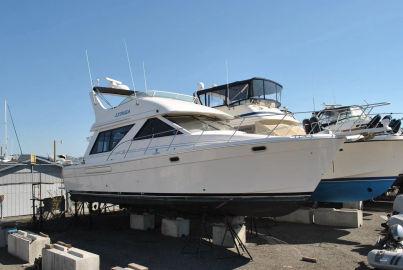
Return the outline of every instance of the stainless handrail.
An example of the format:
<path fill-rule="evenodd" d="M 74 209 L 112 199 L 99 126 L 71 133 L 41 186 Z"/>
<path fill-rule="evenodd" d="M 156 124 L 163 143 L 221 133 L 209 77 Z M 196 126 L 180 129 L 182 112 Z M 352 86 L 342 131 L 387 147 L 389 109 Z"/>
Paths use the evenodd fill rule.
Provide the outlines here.
<path fill-rule="evenodd" d="M 244 116 L 242 120 L 240 123 L 237 128 L 233 133 L 228 140 L 229 143 L 233 137 L 236 133 L 237 132 L 238 132 L 240 127 L 246 118 Z"/>

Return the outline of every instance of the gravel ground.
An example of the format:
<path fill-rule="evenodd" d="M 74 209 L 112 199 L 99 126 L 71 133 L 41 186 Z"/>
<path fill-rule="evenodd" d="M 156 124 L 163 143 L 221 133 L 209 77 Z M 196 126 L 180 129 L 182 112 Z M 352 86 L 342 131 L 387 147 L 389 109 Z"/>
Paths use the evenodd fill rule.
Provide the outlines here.
<path fill-rule="evenodd" d="M 335 269 L 372 269 L 367 266 L 366 255 L 376 241 L 382 229 L 380 225 L 382 221 L 380 216 L 390 211 L 391 204 L 371 206 L 364 211 L 364 227 L 357 229 L 344 229 L 324 226 L 283 223 L 274 223 L 269 220 L 261 220 L 257 223 L 259 236 L 248 237 L 248 248 L 253 258 L 253 262 L 244 257 L 236 256 L 236 250 L 209 246 L 205 241 L 200 247 L 200 252 L 196 254 L 197 240 L 190 241 L 162 236 L 157 230 L 145 232 L 130 230 L 128 227 L 129 219 L 127 215 L 121 215 L 99 216 L 94 218 L 91 230 L 87 219 L 81 216 L 81 220 L 67 219 L 60 224 L 47 224 L 40 230 L 49 234 L 54 242 L 63 241 L 76 247 L 101 255 L 101 269 L 109 269 L 117 265 L 124 266 L 129 263 L 134 262 L 147 266 L 152 270 L 165 269 L 189 269 L 193 270 L 212 269 Z M 0 249 L 0 269 L 26 269 L 21 262 L 7 254 L 6 249 Z M 301 261 L 302 256 L 317 258 L 317 263 L 312 263 Z M 200 221 L 192 220 L 192 231 L 197 231 Z"/>

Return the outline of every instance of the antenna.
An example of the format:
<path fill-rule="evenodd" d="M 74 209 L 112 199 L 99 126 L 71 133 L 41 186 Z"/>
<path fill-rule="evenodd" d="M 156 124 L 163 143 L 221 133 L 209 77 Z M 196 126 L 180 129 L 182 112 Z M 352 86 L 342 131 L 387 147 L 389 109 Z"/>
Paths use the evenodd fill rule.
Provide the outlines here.
<path fill-rule="evenodd" d="M 226 72 L 226 76 L 227 92 L 227 97 L 229 97 L 229 75 L 228 62 L 229 61 L 225 60 Z M 228 101 L 227 102 L 228 104 Z"/>
<path fill-rule="evenodd" d="M 89 59 L 87 50 L 85 50 L 86 58 L 87 65 L 89 76 L 91 87 L 92 89 L 94 85 L 93 84 L 92 76 L 91 71 Z"/>
<path fill-rule="evenodd" d="M 6 159 L 7 151 L 8 143 L 8 139 L 7 122 L 7 101 L 5 98 L 4 103 L 4 120 L 5 128 L 4 126 L 5 136 L 5 141 L 4 152 L 4 156 Z"/>
<path fill-rule="evenodd" d="M 147 83 L 146 74 L 144 61 L 142 62 L 143 72 L 144 80 L 145 88 L 146 92 L 148 90 L 147 87 Z"/>
<path fill-rule="evenodd" d="M 10 115 L 10 117 L 13 128 L 17 141 L 19 148 L 21 156 L 22 154 L 23 156 L 23 153 L 20 142 L 19 138 L 15 125 L 14 120 L 12 115 L 11 110 L 8 104 L 7 103 L 7 108 Z"/>
<path fill-rule="evenodd" d="M 134 92 L 135 90 L 134 76 L 132 71 L 130 59 L 128 51 L 127 44 L 125 39 L 123 39 L 123 41 L 125 48 L 127 60 L 130 74 L 131 78 L 132 85 Z M 136 96 L 136 93 L 135 94 Z"/>

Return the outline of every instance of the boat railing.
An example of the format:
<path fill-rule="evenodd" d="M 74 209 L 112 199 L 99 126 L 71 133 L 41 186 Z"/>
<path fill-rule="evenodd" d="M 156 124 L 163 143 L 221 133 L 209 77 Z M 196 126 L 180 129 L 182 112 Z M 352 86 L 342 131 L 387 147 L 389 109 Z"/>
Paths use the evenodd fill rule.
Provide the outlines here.
<path fill-rule="evenodd" d="M 166 131 L 151 134 L 122 141 L 115 146 L 109 153 L 106 160 L 111 160 L 114 155 L 123 155 L 123 158 L 126 158 L 129 153 L 140 152 L 145 154 L 151 150 L 154 150 L 159 153 L 161 151 L 171 152 L 173 148 L 174 149 L 181 147 L 189 147 L 193 149 L 202 144 L 217 143 L 231 143 L 232 139 L 239 131 L 242 125 L 247 117 L 242 117 L 239 124 L 237 126 L 226 139 L 222 139 L 218 140 L 215 137 L 210 140 L 202 140 L 202 138 L 206 136 L 206 130 L 202 130 L 195 140 L 191 140 L 186 142 L 180 142 L 182 143 L 175 142 L 175 139 L 181 134 L 179 129 L 173 129 Z M 165 134 L 170 134 L 172 137 L 167 144 L 161 144 L 154 146 L 152 144 L 155 139 L 162 137 L 166 138 L 168 136 L 160 136 Z M 150 139 L 145 147 L 139 147 L 135 149 L 132 149 L 134 142 L 143 140 L 145 139 Z M 280 121 L 274 128 L 267 133 L 267 137 L 270 137 L 276 129 L 278 129 L 281 123 L 286 117 L 288 115 L 293 115 L 289 111 Z M 299 135 L 293 135 L 290 137 L 312 137 L 312 134 Z M 121 146 L 127 144 L 127 149 Z M 282 136 L 288 136 L 289 131 L 288 130 L 287 134 Z M 290 129 L 293 127 L 288 127 L 290 131 Z"/>
<path fill-rule="evenodd" d="M 149 96 L 154 97 L 159 97 L 170 98 L 185 101 L 195 103 L 197 99 L 196 97 L 189 95 L 172 92 L 167 91 L 155 90 L 149 90 L 145 93 Z"/>

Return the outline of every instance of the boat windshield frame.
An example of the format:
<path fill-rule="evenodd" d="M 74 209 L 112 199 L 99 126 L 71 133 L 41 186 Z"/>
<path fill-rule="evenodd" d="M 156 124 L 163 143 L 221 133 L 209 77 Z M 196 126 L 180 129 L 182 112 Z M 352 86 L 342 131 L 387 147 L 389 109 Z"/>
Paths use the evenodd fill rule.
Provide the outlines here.
<path fill-rule="evenodd" d="M 317 117 L 321 123 L 321 124 L 326 126 L 353 120 L 355 121 L 359 119 L 367 119 L 369 115 L 367 114 L 366 110 L 363 106 L 357 105 L 350 105 L 348 106 L 331 106 L 327 107 L 322 110 L 313 113 L 313 116 Z M 333 113 L 335 115 L 330 116 L 329 113 Z"/>
<path fill-rule="evenodd" d="M 144 97 L 156 97 L 169 98 L 193 103 L 197 103 L 197 98 L 193 96 L 184 94 L 166 91 L 153 90 L 149 90 L 145 92 L 140 91 L 136 91 L 133 95 L 128 96 L 120 102 L 118 106 L 119 106 L 126 103 L 131 101 L 137 98 Z"/>
<path fill-rule="evenodd" d="M 281 106 L 281 95 L 283 87 L 282 85 L 274 81 L 263 78 L 254 77 L 250 79 L 212 87 L 211 88 L 195 91 L 200 104 L 214 108 L 225 106 L 234 106 L 242 104 L 247 100 L 267 100 L 275 103 L 277 108 Z"/>
<path fill-rule="evenodd" d="M 228 130 L 232 131 L 235 129 L 231 125 L 215 117 L 204 115 L 191 114 L 181 115 L 169 114 L 162 117 L 167 120 L 171 122 L 181 128 L 189 132 L 190 134 L 196 132 L 213 131 L 217 131 Z"/>

